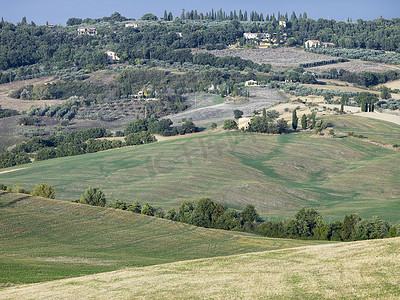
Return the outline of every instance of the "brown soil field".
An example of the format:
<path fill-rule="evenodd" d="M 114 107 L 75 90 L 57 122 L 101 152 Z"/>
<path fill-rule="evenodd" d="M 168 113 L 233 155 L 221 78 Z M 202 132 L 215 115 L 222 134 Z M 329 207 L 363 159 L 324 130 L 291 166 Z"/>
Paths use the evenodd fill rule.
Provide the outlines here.
<path fill-rule="evenodd" d="M 243 49 L 221 50 L 213 50 L 209 52 L 217 56 L 238 56 L 244 59 L 249 59 L 256 63 L 263 64 L 261 63 L 271 64 L 275 68 L 285 68 L 298 66 L 299 64 L 334 59 L 330 56 L 317 54 L 306 52 L 304 50 L 293 48 L 279 48 L 273 49 L 269 48 L 267 49 Z M 206 52 L 204 51 L 193 51 L 193 54 L 201 52 Z"/>
<path fill-rule="evenodd" d="M 0 105 L 5 109 L 11 109 L 16 110 L 20 112 L 29 110 L 29 108 L 33 105 L 38 107 L 42 107 L 46 105 L 50 105 L 59 104 L 63 102 L 63 100 L 25 100 L 15 99 L 8 96 L 13 91 L 17 90 L 24 86 L 31 85 L 41 84 L 53 82 L 55 81 L 53 77 L 42 77 L 44 78 L 39 78 L 27 80 L 11 82 L 11 83 L 0 84 Z"/>
<path fill-rule="evenodd" d="M 390 70 L 400 70 L 399 66 L 390 65 L 379 63 L 369 62 L 357 60 L 350 60 L 352 61 L 342 63 L 332 64 L 320 66 L 309 68 L 307 70 L 317 73 L 321 73 L 324 71 L 334 68 L 338 69 L 336 70 L 342 69 L 353 72 L 357 72 L 357 73 L 365 71 L 376 72 L 382 72 Z"/>

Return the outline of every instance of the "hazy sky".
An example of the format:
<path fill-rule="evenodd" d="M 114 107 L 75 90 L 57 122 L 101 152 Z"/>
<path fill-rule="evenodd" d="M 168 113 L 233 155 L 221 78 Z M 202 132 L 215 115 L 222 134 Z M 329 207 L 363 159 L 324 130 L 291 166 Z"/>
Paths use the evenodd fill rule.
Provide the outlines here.
<path fill-rule="evenodd" d="M 206 12 L 213 8 L 227 11 L 240 9 L 250 11 L 254 10 L 265 15 L 279 12 L 283 13 L 288 12 L 289 16 L 293 10 L 297 13 L 307 12 L 308 16 L 315 19 L 322 18 L 345 20 L 349 17 L 354 21 L 359 18 L 370 20 L 382 16 L 389 19 L 400 17 L 400 0 L 319 0 L 304 1 L 292 0 L 263 0 L 249 1 L 227 0 L 205 0 L 199 1 L 179 0 L 173 1 L 151 0 L 95 0 L 0 0 L 0 16 L 6 20 L 14 23 L 18 22 L 26 15 L 28 22 L 33 21 L 38 25 L 43 24 L 47 21 L 53 24 L 60 24 L 64 25 L 68 18 L 72 17 L 87 18 L 100 18 L 104 16 L 110 16 L 113 12 L 117 11 L 127 18 L 140 18 L 144 13 L 151 12 L 159 17 L 163 15 L 164 10 L 171 11 L 174 16 L 180 16 L 182 9 L 190 10 L 196 9 L 200 12 Z"/>

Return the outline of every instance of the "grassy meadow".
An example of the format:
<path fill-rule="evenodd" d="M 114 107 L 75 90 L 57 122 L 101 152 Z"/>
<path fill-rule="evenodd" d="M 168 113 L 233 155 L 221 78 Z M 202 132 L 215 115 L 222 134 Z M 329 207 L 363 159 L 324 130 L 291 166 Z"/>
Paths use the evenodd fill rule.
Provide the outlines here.
<path fill-rule="evenodd" d="M 334 138 L 320 137 L 307 133 L 297 133 L 285 135 L 268 135 L 233 132 L 206 132 L 202 134 L 178 139 L 96 153 L 37 162 L 5 170 L 0 175 L 0 183 L 12 186 L 17 183 L 29 189 L 42 182 L 52 185 L 56 190 L 56 198 L 64 200 L 77 200 L 88 186 L 100 186 L 110 201 L 118 199 L 131 203 L 134 199 L 165 208 L 178 208 L 181 202 L 207 197 L 233 208 L 242 208 L 248 203 L 254 204 L 264 217 L 291 217 L 300 207 L 309 206 L 316 208 L 326 216 L 327 220 L 342 219 L 345 214 L 357 212 L 362 218 L 377 215 L 392 223 L 399 222 L 400 171 L 400 153 L 356 138 Z M 373 120 L 365 120 L 366 124 L 376 127 L 376 132 L 400 132 L 400 126 L 382 124 Z"/>
<path fill-rule="evenodd" d="M 400 255 L 398 251 L 400 244 L 400 238 L 388 239 L 303 247 L 291 249 L 237 255 L 173 263 L 92 275 L 83 277 L 11 288 L 0 291 L 0 298 L 14 299 L 29 298 L 33 295 L 38 298 L 77 299 L 89 298 L 94 299 L 130 299 L 135 298 L 172 299 L 351 299 L 400 299 Z"/>
<path fill-rule="evenodd" d="M 324 117 L 324 119 L 334 125 L 334 130 L 342 132 L 347 133 L 352 131 L 358 134 L 361 134 L 371 140 L 391 145 L 396 144 L 400 144 L 400 126 L 391 123 L 378 120 L 364 118 L 362 117 L 349 115 L 345 116 L 335 115 L 333 116 Z"/>
<path fill-rule="evenodd" d="M 13 193 L 0 193 L 0 287 L 15 284 L 46 281 L 114 270 L 137 266 L 144 266 L 191 259 L 294 247 L 322 243 L 317 241 L 304 241 L 264 238 L 248 234 L 201 228 L 180 223 L 119 210 L 98 207 Z"/>

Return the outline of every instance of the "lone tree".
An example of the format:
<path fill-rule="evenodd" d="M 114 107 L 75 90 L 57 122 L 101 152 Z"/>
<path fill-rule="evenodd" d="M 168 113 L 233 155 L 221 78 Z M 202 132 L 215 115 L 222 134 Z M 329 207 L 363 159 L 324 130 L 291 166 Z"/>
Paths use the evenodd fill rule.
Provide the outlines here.
<path fill-rule="evenodd" d="M 88 187 L 87 189 L 81 197 L 80 199 L 80 203 L 89 204 L 89 205 L 98 206 L 104 207 L 106 204 L 106 199 L 105 195 L 101 190 L 100 188 L 94 187 Z"/>
<path fill-rule="evenodd" d="M 381 87 L 381 92 L 380 97 L 383 99 L 387 99 L 391 98 L 391 96 L 390 89 L 388 87 L 384 86 Z"/>
<path fill-rule="evenodd" d="M 243 114 L 243 111 L 236 109 L 232 112 L 234 113 L 234 118 L 237 119 L 241 118 Z"/>
<path fill-rule="evenodd" d="M 303 114 L 301 118 L 301 122 L 302 128 L 303 129 L 305 130 L 307 127 L 307 118 L 306 114 Z"/>
<path fill-rule="evenodd" d="M 295 131 L 297 129 L 298 125 L 298 119 L 296 110 L 297 109 L 293 110 L 292 117 L 292 127 Z"/>
<path fill-rule="evenodd" d="M 32 195 L 37 196 L 53 199 L 55 198 L 55 192 L 54 188 L 49 185 L 45 184 L 46 183 L 41 183 L 41 184 L 36 186 L 33 190 Z"/>

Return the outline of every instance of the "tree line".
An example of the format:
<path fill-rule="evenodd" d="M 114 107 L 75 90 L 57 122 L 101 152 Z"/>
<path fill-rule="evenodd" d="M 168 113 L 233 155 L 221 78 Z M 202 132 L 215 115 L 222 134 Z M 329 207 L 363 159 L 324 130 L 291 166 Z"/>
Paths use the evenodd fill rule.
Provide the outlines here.
<path fill-rule="evenodd" d="M 400 224 L 391 226 L 386 222 L 376 216 L 369 219 L 362 219 L 356 214 L 346 215 L 343 220 L 330 223 L 325 222 L 322 215 L 313 208 L 303 208 L 298 211 L 293 219 L 266 221 L 261 219 L 254 205 L 248 203 L 241 211 L 224 207 L 221 203 L 212 200 L 208 198 L 202 198 L 197 201 L 184 201 L 177 210 L 171 209 L 166 212 L 160 207 L 154 207 L 148 203 L 141 204 L 138 200 L 131 204 L 118 200 L 107 204 L 105 195 L 100 188 L 89 187 L 77 202 L 91 205 L 114 208 L 176 221 L 201 227 L 248 232 L 270 237 L 279 238 L 311 239 L 337 241 L 345 241 L 374 239 L 400 236 Z"/>
<path fill-rule="evenodd" d="M 152 143 L 157 141 L 154 134 L 158 134 L 166 136 L 182 135 L 199 131 L 199 128 L 190 120 L 185 121 L 181 126 L 176 126 L 172 127 L 172 121 L 169 119 L 159 119 L 155 117 L 148 117 L 150 118 L 137 119 L 128 124 L 124 131 L 115 132 L 115 136 L 124 137 L 124 141 L 120 140 L 108 140 L 107 137 L 111 137 L 112 133 L 103 128 L 91 128 L 84 130 L 73 131 L 67 134 L 61 134 L 45 138 L 41 137 L 34 137 L 28 141 L 20 143 L 10 151 L 0 154 L 0 168 L 4 168 L 31 162 L 31 159 L 38 160 L 45 160 L 60 157 L 72 156 L 102 151 L 126 146 L 137 145 Z"/>
<path fill-rule="evenodd" d="M 98 187 L 88 187 L 78 200 L 73 200 L 73 202 L 130 211 L 135 213 L 162 218 L 206 228 L 212 228 L 247 232 L 269 237 L 280 238 L 308 239 L 338 241 L 347 241 L 376 239 L 400 236 L 400 224 L 390 225 L 377 216 L 367 219 L 363 219 L 357 214 L 346 215 L 343 220 L 330 223 L 325 222 L 322 214 L 312 208 L 302 208 L 296 213 L 295 217 L 282 220 L 262 220 L 254 205 L 248 203 L 241 211 L 227 208 L 219 202 L 206 198 L 202 198 L 197 201 L 184 201 L 177 210 L 171 209 L 166 212 L 160 207 L 155 207 L 147 203 L 141 203 L 136 200 L 129 204 L 120 200 L 108 203 L 104 192 Z M 0 183 L 0 190 L 8 192 L 22 193 L 54 199 L 55 195 L 55 189 L 49 185 L 42 183 L 34 188 L 32 192 L 23 188 L 18 183 L 10 187 Z"/>

